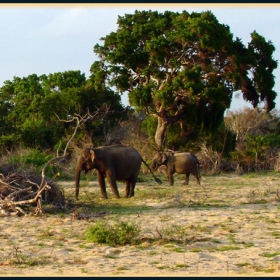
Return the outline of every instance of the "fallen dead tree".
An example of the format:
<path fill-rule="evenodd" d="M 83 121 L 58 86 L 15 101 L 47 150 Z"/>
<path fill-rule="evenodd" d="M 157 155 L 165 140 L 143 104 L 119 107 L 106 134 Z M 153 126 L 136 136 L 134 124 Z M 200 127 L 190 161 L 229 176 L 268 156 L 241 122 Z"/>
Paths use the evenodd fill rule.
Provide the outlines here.
<path fill-rule="evenodd" d="M 88 112 L 84 115 L 74 114 L 73 118 L 66 120 L 60 120 L 58 116 L 57 116 L 60 121 L 70 123 L 76 120 L 76 125 L 73 133 L 66 145 L 62 155 L 58 155 L 47 162 L 42 169 L 41 176 L 13 173 L 7 175 L 6 177 L 2 174 L 0 180 L 0 215 L 25 215 L 26 213 L 23 208 L 23 206 L 36 206 L 34 214 L 36 215 L 43 214 L 43 210 L 42 203 L 45 202 L 64 209 L 72 203 L 65 200 L 63 193 L 55 184 L 46 178 L 45 174 L 45 170 L 52 162 L 63 159 L 67 157 L 67 150 L 70 143 L 76 134 L 79 127 L 86 122 L 92 121 L 94 117 L 98 117 L 102 118 L 108 114 L 110 108 L 105 104 L 94 113 L 93 115 Z"/>
<path fill-rule="evenodd" d="M 64 197 L 63 191 L 57 187 L 55 183 L 50 180 L 45 179 L 44 185 L 42 182 L 42 178 L 38 176 L 31 174 L 24 174 L 14 173 L 6 175 L 6 177 L 1 173 L 0 186 L 0 216 L 15 215 L 26 215 L 26 210 L 25 212 L 22 206 L 35 207 L 35 215 L 42 214 L 42 202 L 52 205 L 59 209 L 64 209 L 66 205 L 66 201 Z"/>

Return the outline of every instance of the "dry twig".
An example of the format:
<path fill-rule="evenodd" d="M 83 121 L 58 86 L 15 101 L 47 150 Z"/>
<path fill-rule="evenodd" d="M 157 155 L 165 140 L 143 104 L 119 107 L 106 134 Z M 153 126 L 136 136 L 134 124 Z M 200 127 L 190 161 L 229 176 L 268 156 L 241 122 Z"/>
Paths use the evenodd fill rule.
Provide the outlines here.
<path fill-rule="evenodd" d="M 9 174 L 5 177 L 2 173 L 0 181 L 0 215 L 26 215 L 25 211 L 19 206 L 30 205 L 37 205 L 35 211 L 35 215 L 43 214 L 42 201 L 50 202 L 61 207 L 65 207 L 66 203 L 62 193 L 56 185 L 46 178 L 45 171 L 48 166 L 53 162 L 65 158 L 67 155 L 67 151 L 71 141 L 75 136 L 79 127 L 85 122 L 92 121 L 96 117 L 103 118 L 109 113 L 109 107 L 105 105 L 95 111 L 94 116 L 88 112 L 84 115 L 76 114 L 72 118 L 67 120 L 68 121 L 58 119 L 64 122 L 72 122 L 76 121 L 76 125 L 73 134 L 67 142 L 62 155 L 59 155 L 57 150 L 57 156 L 49 160 L 42 169 L 41 174 L 41 179 L 33 175 L 26 175 L 15 173 Z"/>

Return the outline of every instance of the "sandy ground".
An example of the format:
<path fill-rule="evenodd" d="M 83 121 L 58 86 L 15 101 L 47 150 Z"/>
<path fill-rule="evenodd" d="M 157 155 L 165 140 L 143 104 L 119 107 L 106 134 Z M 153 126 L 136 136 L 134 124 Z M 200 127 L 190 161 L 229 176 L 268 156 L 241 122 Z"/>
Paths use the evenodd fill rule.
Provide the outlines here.
<path fill-rule="evenodd" d="M 275 276 L 280 275 L 280 231 L 279 227 L 280 217 L 279 201 L 274 198 L 280 179 L 276 178 L 269 187 L 265 183 L 257 190 L 268 199 L 260 203 L 248 203 L 248 194 L 253 195 L 249 185 L 244 185 L 244 189 L 237 188 L 228 193 L 220 189 L 220 201 L 232 201 L 231 205 L 225 206 L 219 205 L 208 207 L 191 207 L 182 203 L 183 197 L 174 196 L 173 200 L 157 202 L 146 200 L 145 205 L 153 206 L 152 210 L 146 211 L 137 214 L 125 215 L 121 219 L 135 221 L 141 228 L 142 243 L 138 245 L 122 246 L 111 246 L 94 244 L 85 241 L 82 237 L 86 229 L 98 219 L 111 219 L 110 214 L 102 218 L 93 217 L 82 220 L 74 219 L 72 214 L 62 215 L 52 215 L 40 217 L 29 216 L 19 217 L 1 217 L 0 232 L 0 276 L 140 276 Z M 171 242 L 162 242 L 159 233 L 163 236 L 166 229 L 177 228 L 185 229 L 185 240 L 180 244 L 175 244 Z M 158 238 L 158 242 L 151 242 L 149 238 Z M 214 204 L 215 192 L 213 196 L 208 198 Z"/>

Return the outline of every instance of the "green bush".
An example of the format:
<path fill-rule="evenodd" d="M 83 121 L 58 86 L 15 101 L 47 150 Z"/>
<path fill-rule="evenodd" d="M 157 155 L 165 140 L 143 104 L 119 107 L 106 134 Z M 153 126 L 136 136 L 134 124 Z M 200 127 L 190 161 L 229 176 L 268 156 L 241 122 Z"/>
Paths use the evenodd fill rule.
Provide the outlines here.
<path fill-rule="evenodd" d="M 18 163 L 22 165 L 29 165 L 31 164 L 35 166 L 36 167 L 42 167 L 46 162 L 52 158 L 52 155 L 46 153 L 35 149 L 27 149 L 29 150 L 22 151 L 22 152 L 11 157 L 9 160 L 10 163 Z"/>
<path fill-rule="evenodd" d="M 96 223 L 88 228 L 86 234 L 86 240 L 92 242 L 101 244 L 105 244 L 113 246 L 116 245 L 123 245 L 132 244 L 134 239 L 139 235 L 139 227 L 133 222 L 115 221 L 114 224 L 110 224 L 106 221 L 97 221 Z"/>
<path fill-rule="evenodd" d="M 20 172 L 24 172 L 28 170 L 34 173 L 41 173 L 41 170 L 46 163 L 55 156 L 47 152 L 42 151 L 35 149 L 21 149 L 16 153 L 10 157 L 9 156 L 8 163 L 17 166 L 18 171 Z M 50 165 L 46 167 L 45 173 L 47 177 L 51 178 L 55 175 L 62 173 L 61 169 L 59 166 L 55 165 Z"/>

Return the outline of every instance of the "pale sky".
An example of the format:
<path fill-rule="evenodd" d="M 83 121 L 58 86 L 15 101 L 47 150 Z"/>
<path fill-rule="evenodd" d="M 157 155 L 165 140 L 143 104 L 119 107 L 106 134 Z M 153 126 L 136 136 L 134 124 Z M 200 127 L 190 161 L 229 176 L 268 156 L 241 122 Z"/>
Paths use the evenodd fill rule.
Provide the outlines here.
<path fill-rule="evenodd" d="M 271 41 L 276 49 L 273 58 L 279 61 L 280 57 L 280 4 L 232 4 L 228 3 L 224 4 L 187 4 L 149 4 L 143 3 L 121 4 L 80 4 L 76 3 L 70 4 L 0 4 L 0 60 L 1 64 L 0 75 L 0 88 L 6 80 L 13 80 L 14 75 L 21 78 L 33 74 L 41 75 L 72 70 L 79 70 L 89 76 L 89 70 L 93 62 L 98 59 L 93 52 L 93 48 L 96 43 L 102 44 L 101 38 L 117 30 L 117 17 L 126 14 L 133 14 L 137 10 L 179 11 L 198 12 L 211 10 L 220 23 L 228 25 L 234 37 L 239 37 L 246 47 L 250 39 L 250 34 L 255 30 L 267 40 Z M 274 73 L 276 83 L 274 89 L 278 95 L 276 99 L 276 108 L 280 109 L 280 63 Z M 242 96 L 233 100 L 231 110 L 238 110 L 246 106 L 252 108 L 251 104 L 244 102 Z M 122 99 L 123 104 L 128 105 L 125 95 Z"/>

